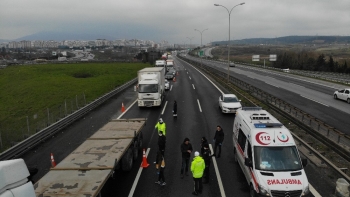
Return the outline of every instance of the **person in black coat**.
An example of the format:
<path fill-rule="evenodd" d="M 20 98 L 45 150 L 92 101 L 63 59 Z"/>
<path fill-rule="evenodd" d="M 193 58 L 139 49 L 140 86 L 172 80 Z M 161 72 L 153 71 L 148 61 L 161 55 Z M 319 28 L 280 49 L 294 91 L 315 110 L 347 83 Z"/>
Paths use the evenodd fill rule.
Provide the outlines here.
<path fill-rule="evenodd" d="M 202 157 L 204 159 L 205 163 L 205 167 L 203 176 L 204 180 L 203 184 L 204 183 L 208 183 L 210 179 L 209 173 L 209 169 L 211 162 L 210 160 L 213 155 L 211 155 L 211 152 L 209 148 L 209 144 L 207 142 L 205 145 L 204 143 Z"/>
<path fill-rule="evenodd" d="M 208 145 L 208 142 L 206 138 L 204 137 L 202 137 L 201 142 L 201 155 L 203 155 L 204 147 L 204 146 Z"/>
<path fill-rule="evenodd" d="M 182 159 L 181 176 L 182 179 L 184 177 L 183 174 L 185 170 L 186 176 L 188 176 L 189 163 L 190 155 L 193 150 L 192 146 L 189 141 L 191 141 L 187 138 L 185 138 L 183 143 L 181 145 Z"/>
<path fill-rule="evenodd" d="M 177 103 L 175 99 L 173 107 L 173 116 L 177 116 Z"/>
<path fill-rule="evenodd" d="M 212 155 L 216 155 L 216 152 L 218 146 L 219 148 L 219 152 L 217 156 L 217 158 L 220 158 L 221 152 L 221 148 L 224 138 L 224 133 L 222 128 L 218 124 L 217 129 L 215 133 L 214 140 L 215 144 L 214 149 L 214 154 Z"/>
<path fill-rule="evenodd" d="M 158 144 L 159 149 L 161 152 L 163 157 L 164 157 L 165 151 L 166 142 L 166 138 L 163 134 L 161 130 L 159 133 Z"/>

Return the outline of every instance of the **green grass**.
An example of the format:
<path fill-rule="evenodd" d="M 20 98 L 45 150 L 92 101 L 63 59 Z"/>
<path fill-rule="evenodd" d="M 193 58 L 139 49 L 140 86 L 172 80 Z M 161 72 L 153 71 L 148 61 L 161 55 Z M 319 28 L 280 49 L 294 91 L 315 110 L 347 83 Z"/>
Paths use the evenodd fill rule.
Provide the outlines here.
<path fill-rule="evenodd" d="M 4 133 L 11 128 L 11 133 L 6 133 L 7 137 L 17 130 L 27 126 L 26 120 L 28 115 L 32 123 L 33 115 L 47 112 L 47 108 L 51 109 L 63 104 L 67 100 L 75 100 L 77 95 L 84 95 L 87 103 L 91 101 L 132 79 L 137 77 L 137 71 L 150 65 L 141 63 L 84 63 L 80 64 L 48 64 L 24 66 L 12 66 L 0 70 L 0 131 L 2 134 L 2 142 L 7 139 Z"/>

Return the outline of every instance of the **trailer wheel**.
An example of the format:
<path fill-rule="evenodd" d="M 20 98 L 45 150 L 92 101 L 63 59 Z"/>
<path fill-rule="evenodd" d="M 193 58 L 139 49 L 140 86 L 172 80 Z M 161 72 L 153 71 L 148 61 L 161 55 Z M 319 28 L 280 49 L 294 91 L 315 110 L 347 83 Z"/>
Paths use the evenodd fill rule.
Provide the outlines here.
<path fill-rule="evenodd" d="M 136 140 L 134 141 L 133 150 L 133 160 L 137 160 L 138 156 L 139 150 L 138 140 Z"/>
<path fill-rule="evenodd" d="M 141 131 L 140 134 L 138 136 L 138 144 L 139 150 L 142 150 L 143 142 L 143 135 Z"/>
<path fill-rule="evenodd" d="M 132 148 L 129 148 L 126 152 L 122 159 L 122 167 L 123 171 L 130 171 L 132 169 L 133 163 L 133 152 Z"/>

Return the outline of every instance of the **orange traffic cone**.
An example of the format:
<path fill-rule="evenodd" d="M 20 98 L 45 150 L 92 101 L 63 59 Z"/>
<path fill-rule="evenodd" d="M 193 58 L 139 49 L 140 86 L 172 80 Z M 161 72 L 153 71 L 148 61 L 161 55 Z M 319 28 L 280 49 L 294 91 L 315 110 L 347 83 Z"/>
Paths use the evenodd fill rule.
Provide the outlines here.
<path fill-rule="evenodd" d="M 125 108 L 123 102 L 122 105 L 121 111 L 124 112 L 125 112 Z"/>
<path fill-rule="evenodd" d="M 173 82 L 176 82 L 176 77 L 173 77 Z"/>
<path fill-rule="evenodd" d="M 146 168 L 150 165 L 148 163 L 147 160 L 145 153 L 145 149 L 143 149 L 143 160 L 141 166 L 141 167 Z"/>
<path fill-rule="evenodd" d="M 55 162 L 53 154 L 51 152 L 51 164 L 52 168 L 56 167 L 56 162 Z"/>

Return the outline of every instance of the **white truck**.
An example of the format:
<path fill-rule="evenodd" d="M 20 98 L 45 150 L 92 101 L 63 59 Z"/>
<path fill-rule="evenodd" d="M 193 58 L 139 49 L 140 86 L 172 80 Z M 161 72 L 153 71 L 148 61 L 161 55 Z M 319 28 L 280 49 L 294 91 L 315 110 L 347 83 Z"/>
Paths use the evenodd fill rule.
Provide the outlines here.
<path fill-rule="evenodd" d="M 138 106 L 140 107 L 144 107 L 161 106 L 162 100 L 163 100 L 165 91 L 164 92 L 165 86 L 165 68 L 163 67 L 151 67 L 149 68 L 145 68 L 141 70 L 138 71 Z"/>
<path fill-rule="evenodd" d="M 23 159 L 16 159 L 12 160 L 0 161 L 0 197 L 36 197 L 34 190 L 33 184 L 27 179 L 30 175 L 30 174 L 26 165 Z"/>
<path fill-rule="evenodd" d="M 164 67 L 166 70 L 167 65 L 166 60 L 156 60 L 155 65 L 155 67 Z"/>

